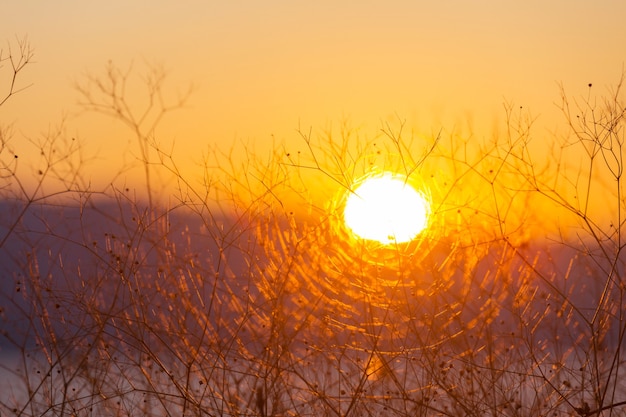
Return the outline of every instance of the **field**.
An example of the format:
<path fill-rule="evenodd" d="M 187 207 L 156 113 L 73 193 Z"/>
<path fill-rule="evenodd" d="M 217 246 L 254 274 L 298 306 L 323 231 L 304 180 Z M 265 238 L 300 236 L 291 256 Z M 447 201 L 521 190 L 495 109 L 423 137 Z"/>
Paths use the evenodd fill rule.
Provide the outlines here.
<path fill-rule="evenodd" d="M 91 189 L 83 177 L 79 142 L 59 131 L 31 144 L 41 158 L 35 169 L 25 168 L 12 148 L 12 130 L 0 125 L 0 316 L 1 416 L 93 415 L 216 416 L 610 416 L 626 415 L 625 349 L 626 301 L 624 241 L 624 106 L 620 80 L 613 90 L 598 95 L 590 84 L 588 97 L 559 97 L 568 136 L 548 138 L 554 151 L 540 159 L 533 149 L 532 119 L 525 110 L 509 106 L 500 136 L 478 142 L 441 131 L 425 139 L 406 132 L 402 122 L 383 127 L 379 136 L 366 139 L 345 125 L 338 133 L 317 135 L 301 130 L 298 145 L 277 146 L 269 157 L 249 151 L 237 157 L 222 149 L 207 157 L 201 180 L 183 177 L 174 153 L 153 140 L 154 124 L 143 124 L 118 88 L 120 74 L 111 66 L 101 78 L 93 78 L 80 88 L 86 109 L 108 114 L 129 128 L 145 178 L 142 190 L 114 182 L 103 189 Z M 428 228 L 410 243 L 386 245 L 354 238 L 343 224 L 341 210 L 353 182 L 375 169 L 406 175 L 426 190 L 432 205 Z M 177 105 L 148 100 L 154 123 Z M 147 89 L 157 95 L 159 79 Z M 27 47 L 19 62 L 28 63 Z"/>

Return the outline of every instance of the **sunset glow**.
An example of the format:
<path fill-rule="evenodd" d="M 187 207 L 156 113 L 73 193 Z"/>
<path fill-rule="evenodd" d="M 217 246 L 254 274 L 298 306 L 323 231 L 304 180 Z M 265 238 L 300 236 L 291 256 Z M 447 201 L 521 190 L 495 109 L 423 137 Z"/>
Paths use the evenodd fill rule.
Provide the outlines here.
<path fill-rule="evenodd" d="M 0 46 L 0 416 L 38 417 L 52 414 L 140 416 L 414 415 L 626 416 L 626 254 L 626 145 L 625 1 L 586 2 L 350 1 L 305 2 L 118 0 L 105 1 L 3 1 Z"/>
<path fill-rule="evenodd" d="M 425 197 L 399 176 L 385 174 L 385 175 L 367 178 L 357 186 L 347 199 L 344 211 L 344 220 L 346 225 L 354 234 L 363 239 L 376 241 L 386 244 L 407 242 L 413 239 L 426 227 L 428 222 L 429 204 Z"/>

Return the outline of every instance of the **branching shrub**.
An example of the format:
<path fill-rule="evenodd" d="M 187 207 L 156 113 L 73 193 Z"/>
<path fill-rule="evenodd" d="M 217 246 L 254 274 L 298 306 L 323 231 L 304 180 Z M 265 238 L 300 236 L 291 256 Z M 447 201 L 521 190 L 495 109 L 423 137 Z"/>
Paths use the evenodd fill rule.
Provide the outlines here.
<path fill-rule="evenodd" d="M 184 104 L 185 95 L 169 104 L 160 92 L 166 79 L 161 71 L 149 70 L 147 101 L 132 101 L 125 86 L 133 73 L 108 66 L 103 77 L 91 76 L 78 89 L 86 108 L 109 115 L 129 126 L 145 175 L 145 196 L 116 183 L 96 194 L 82 182 L 80 146 L 60 130 L 31 143 L 43 159 L 31 172 L 21 171 L 5 132 L 0 152 L 3 207 L 0 250 L 2 261 L 2 371 L 10 381 L 0 396 L 1 415 L 84 415 L 365 416 L 369 415 L 444 416 L 624 415 L 626 388 L 622 382 L 624 325 L 622 156 L 624 112 L 619 83 L 606 99 L 594 97 L 592 88 L 581 100 L 572 100 L 562 91 L 562 108 L 569 131 L 549 158 L 534 152 L 533 118 L 524 110 L 505 105 L 505 129 L 486 142 L 441 132 L 426 138 L 407 133 L 403 122 L 387 125 L 373 138 L 342 124 L 337 132 L 299 131 L 299 142 L 276 147 L 271 154 L 217 150 L 205 161 L 203 181 L 197 182 L 181 175 L 174 152 L 161 147 L 155 129 L 166 113 Z M 355 238 L 343 223 L 342 208 L 356 180 L 373 171 L 394 171 L 425 190 L 432 204 L 428 228 L 409 244 L 384 245 Z M 153 171 L 178 185 L 171 198 L 160 198 Z M 549 223 L 555 218 L 565 219 L 560 229 Z M 539 238 L 546 230 L 556 230 L 546 241 Z M 576 221 L 574 232 L 564 228 Z M 599 210 L 593 203 L 605 198 Z M 25 185 L 34 177 L 35 188 Z"/>

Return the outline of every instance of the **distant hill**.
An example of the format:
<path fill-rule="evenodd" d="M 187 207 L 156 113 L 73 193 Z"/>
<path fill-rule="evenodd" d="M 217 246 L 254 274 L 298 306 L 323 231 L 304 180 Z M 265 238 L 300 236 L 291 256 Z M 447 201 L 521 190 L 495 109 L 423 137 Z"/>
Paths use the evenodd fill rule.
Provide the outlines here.
<path fill-rule="evenodd" d="M 304 242 L 290 241 L 289 234 L 263 237 L 266 241 L 258 242 L 259 233 L 243 220 L 187 206 L 171 209 L 153 209 L 124 200 L 94 201 L 82 206 L 33 204 L 18 218 L 23 208 L 22 202 L 0 202 L 0 238 L 5 242 L 0 248 L 0 299 L 3 336 L 0 340 L 0 348 L 35 345 L 34 335 L 43 330 L 38 320 L 28 320 L 48 310 L 56 314 L 52 321 L 53 331 L 70 340 L 86 336 L 96 325 L 93 318 L 100 314 L 122 314 L 125 309 L 134 309 L 133 298 L 141 296 L 145 306 L 154 306 L 154 311 L 143 312 L 145 320 L 154 320 L 160 326 L 166 321 L 157 308 L 168 308 L 173 316 L 180 314 L 188 333 L 198 332 L 205 315 L 218 339 L 243 338 L 249 342 L 258 341 L 260 336 L 241 332 L 235 323 L 244 316 L 249 327 L 263 330 L 272 320 L 272 305 L 279 299 L 285 309 L 286 321 L 296 326 L 302 320 L 334 321 L 339 328 L 356 329 L 368 320 L 356 306 L 366 300 L 372 303 L 385 294 L 367 294 L 367 282 L 352 282 L 349 250 L 340 253 L 343 262 L 333 261 L 338 249 L 332 246 L 307 248 Z M 483 307 L 489 303 L 501 303 L 498 319 L 509 323 L 521 278 L 537 290 L 529 301 L 538 311 L 567 309 L 569 304 L 578 306 L 581 314 L 591 314 L 601 296 L 611 264 L 600 256 L 589 256 L 597 247 L 531 242 L 519 251 L 525 259 L 501 250 L 507 245 L 499 243 L 480 255 L 483 259 L 471 260 L 472 249 L 457 250 L 457 259 L 450 259 L 451 242 L 433 242 L 428 256 L 419 255 L 425 265 L 407 264 L 409 282 L 402 284 L 424 311 L 446 300 L 448 308 L 462 308 L 455 320 L 472 322 L 472 315 L 484 314 Z M 396 274 L 383 265 L 372 270 L 372 279 L 383 273 Z M 402 288 L 391 282 L 380 287 L 389 294 Z M 299 251 L 292 262 L 280 256 L 289 256 L 289 251 Z M 446 284 L 437 283 L 445 264 Z M 269 252 L 272 245 L 284 245 L 273 255 Z M 326 262 L 324 269 L 304 264 Z M 553 331 L 547 319 L 542 325 L 546 332 Z M 625 263 L 623 258 L 617 266 L 621 275 Z M 574 329 L 556 329 L 571 336 Z M 47 305 L 32 304 L 33 296 Z M 28 292 L 31 302 L 24 302 L 24 292 Z M 462 297 L 471 297 L 463 305 L 459 304 Z M 404 300 L 407 309 L 412 309 L 410 300 Z M 387 308 L 383 297 L 379 309 Z M 201 314 L 196 308 L 212 309 Z M 416 314 L 399 310 L 398 314 Z"/>

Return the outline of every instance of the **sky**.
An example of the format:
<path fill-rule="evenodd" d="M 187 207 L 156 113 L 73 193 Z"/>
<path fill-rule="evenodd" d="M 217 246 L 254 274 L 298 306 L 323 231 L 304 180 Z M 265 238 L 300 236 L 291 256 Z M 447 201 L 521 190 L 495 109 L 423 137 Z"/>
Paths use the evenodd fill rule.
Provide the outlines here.
<path fill-rule="evenodd" d="M 102 76 L 108 62 L 139 75 L 150 65 L 162 66 L 167 72 L 165 95 L 173 99 L 191 87 L 194 91 L 181 110 L 166 116 L 156 133 L 162 141 L 175 143 L 175 152 L 184 169 L 195 170 L 203 152 L 212 146 L 240 148 L 244 142 L 265 149 L 279 143 L 296 147 L 303 146 L 297 128 L 321 132 L 346 121 L 365 132 L 377 132 L 385 122 L 403 120 L 412 131 L 426 135 L 440 130 L 470 132 L 477 137 L 488 137 L 504 117 L 503 102 L 522 106 L 535 116 L 538 141 L 562 123 L 555 103 L 559 101 L 559 82 L 574 95 L 583 93 L 590 82 L 602 91 L 617 83 L 626 62 L 626 2 L 619 0 L 556 0 L 504 1 L 500 0 L 386 1 L 218 1 L 112 0 L 105 2 L 23 0 L 1 2 L 0 44 L 5 51 L 18 38 L 27 37 L 35 52 L 34 63 L 25 69 L 18 82 L 31 86 L 0 107 L 0 124 L 13 124 L 15 147 L 65 121 L 65 128 L 84 142 L 87 154 L 95 156 L 87 175 L 93 183 L 110 181 L 121 154 L 127 151 L 138 153 L 128 131 L 105 116 L 82 111 L 76 87 L 90 75 Z"/>

